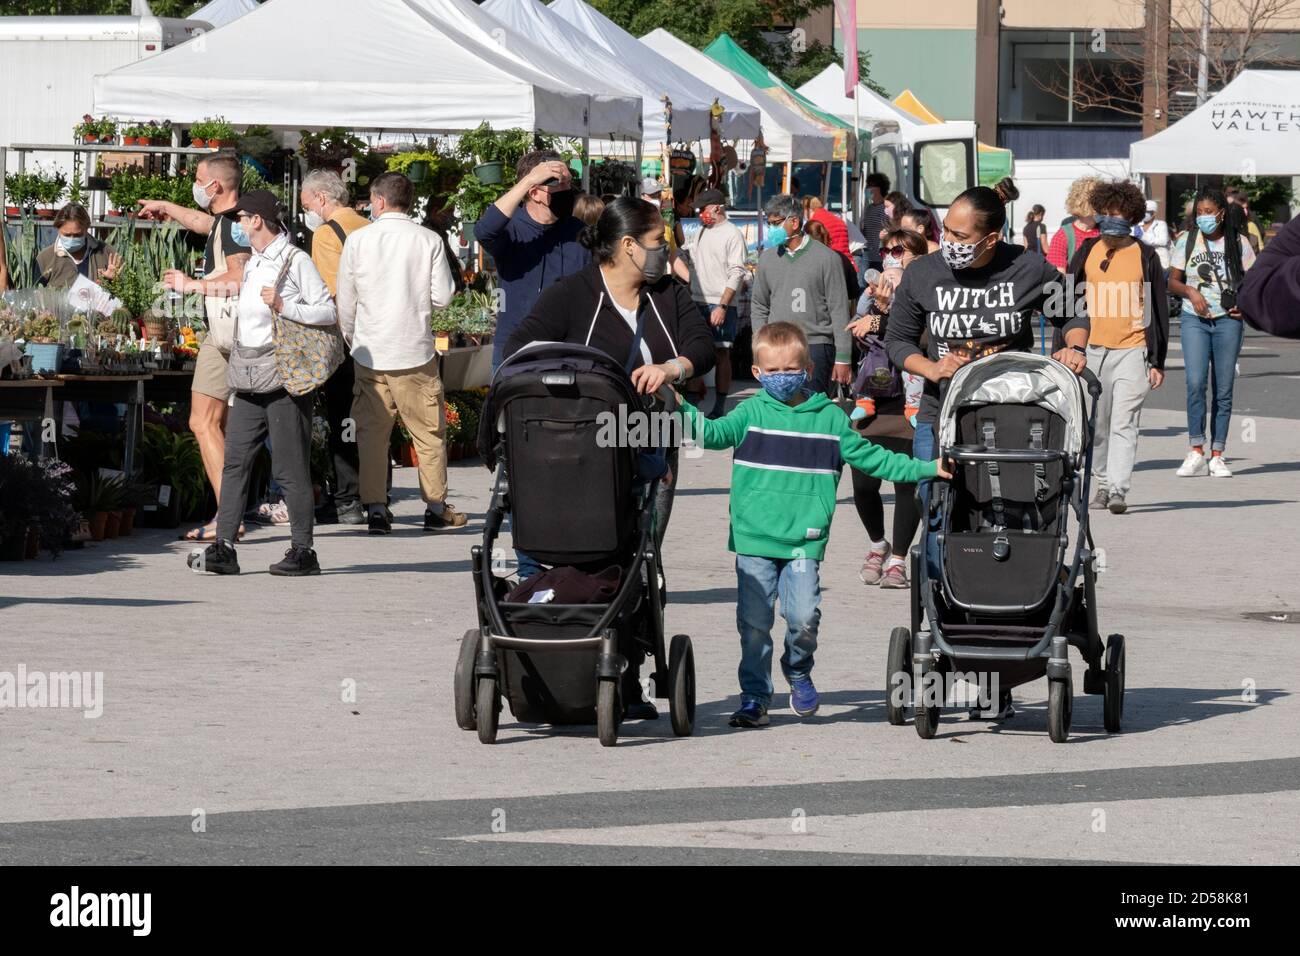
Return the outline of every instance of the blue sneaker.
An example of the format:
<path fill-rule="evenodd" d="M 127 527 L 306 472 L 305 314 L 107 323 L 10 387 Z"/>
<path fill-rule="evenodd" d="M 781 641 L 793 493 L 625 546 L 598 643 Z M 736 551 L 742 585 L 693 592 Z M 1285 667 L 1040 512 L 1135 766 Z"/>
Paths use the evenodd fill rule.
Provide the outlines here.
<path fill-rule="evenodd" d="M 816 713 L 819 707 L 819 697 L 810 677 L 791 681 L 790 705 L 792 710 L 800 717 L 807 717 Z"/>
<path fill-rule="evenodd" d="M 729 723 L 731 727 L 742 727 L 753 728 L 767 726 L 769 722 L 766 707 L 756 701 L 746 701 L 731 717 Z"/>

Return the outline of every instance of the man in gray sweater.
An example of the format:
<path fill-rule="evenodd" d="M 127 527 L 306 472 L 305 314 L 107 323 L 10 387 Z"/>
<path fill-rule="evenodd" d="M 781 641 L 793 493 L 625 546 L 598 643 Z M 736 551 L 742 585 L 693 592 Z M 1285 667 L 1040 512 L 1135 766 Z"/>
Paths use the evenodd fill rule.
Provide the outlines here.
<path fill-rule="evenodd" d="M 752 326 L 755 331 L 769 322 L 786 321 L 801 327 L 807 336 L 813 369 L 809 384 L 813 391 L 828 393 L 832 382 L 848 385 L 852 382 L 851 364 L 851 336 L 847 329 L 849 314 L 848 292 L 838 254 L 805 234 L 802 203 L 788 193 L 772 197 L 766 205 L 767 230 L 764 250 L 758 261 L 751 297 Z"/>

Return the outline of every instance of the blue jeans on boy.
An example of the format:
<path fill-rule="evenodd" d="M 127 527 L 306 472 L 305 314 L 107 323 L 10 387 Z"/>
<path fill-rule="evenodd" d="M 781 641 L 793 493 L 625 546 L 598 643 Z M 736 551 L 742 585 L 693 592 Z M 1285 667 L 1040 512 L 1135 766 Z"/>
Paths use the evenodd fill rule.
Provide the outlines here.
<path fill-rule="evenodd" d="M 927 563 L 929 576 L 933 579 L 939 578 L 939 557 L 937 535 L 937 525 L 931 525 L 929 507 L 929 492 L 934 479 L 922 479 L 917 484 L 917 491 L 920 503 L 922 522 L 923 555 Z M 935 429 L 933 423 L 917 422 L 913 441 L 912 456 L 919 460 L 928 461 L 936 460 L 938 456 Z"/>
<path fill-rule="evenodd" d="M 1180 323 L 1187 392 L 1188 431 L 1191 445 L 1205 445 L 1207 412 L 1206 389 L 1209 384 L 1213 393 L 1213 412 L 1210 423 L 1211 451 L 1224 451 L 1231 417 L 1237 360 L 1241 349 L 1244 331 L 1242 320 L 1224 316 L 1211 320 L 1184 310 Z"/>
<path fill-rule="evenodd" d="M 772 671 L 773 642 L 771 632 L 775 619 L 775 604 L 779 601 L 786 624 L 785 649 L 780 661 L 783 674 L 791 682 L 808 679 L 813 668 L 820 614 L 819 561 L 810 559 L 781 559 L 737 554 L 736 561 L 738 584 L 737 624 L 741 642 L 741 659 L 738 671 L 742 702 L 755 701 L 767 708 L 773 696 Z"/>

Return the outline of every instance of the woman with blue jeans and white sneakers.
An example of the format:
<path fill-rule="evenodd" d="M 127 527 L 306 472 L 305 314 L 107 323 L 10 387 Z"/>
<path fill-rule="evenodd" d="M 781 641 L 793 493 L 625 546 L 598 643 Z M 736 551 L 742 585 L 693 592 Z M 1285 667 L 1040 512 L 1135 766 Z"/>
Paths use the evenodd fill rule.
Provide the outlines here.
<path fill-rule="evenodd" d="M 1242 206 L 1228 203 L 1220 190 L 1205 186 L 1198 192 L 1186 236 L 1175 247 L 1170 261 L 1169 292 L 1185 297 L 1194 312 L 1184 311 L 1179 322 L 1185 368 L 1189 440 L 1191 449 L 1176 474 L 1182 477 L 1199 476 L 1232 477 L 1223 457 L 1232 410 L 1237 360 L 1241 349 L 1244 330 L 1240 311 L 1236 307 L 1236 290 L 1255 257 L 1247 237 Z M 1213 394 L 1213 411 L 1210 422 L 1211 454 L 1207 462 L 1204 451 L 1207 410 L 1206 397 L 1207 383 Z"/>

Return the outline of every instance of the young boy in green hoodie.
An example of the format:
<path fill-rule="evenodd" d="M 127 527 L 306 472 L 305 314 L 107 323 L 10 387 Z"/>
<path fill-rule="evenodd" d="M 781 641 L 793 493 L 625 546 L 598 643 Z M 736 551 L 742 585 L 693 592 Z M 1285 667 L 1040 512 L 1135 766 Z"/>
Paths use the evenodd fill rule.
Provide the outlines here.
<path fill-rule="evenodd" d="M 781 669 L 791 688 L 791 708 L 802 718 L 816 713 L 820 702 L 811 678 L 820 616 L 819 564 L 825 551 L 843 463 L 890 482 L 914 482 L 923 478 L 951 477 L 936 461 L 922 461 L 877 447 L 854 430 L 847 415 L 823 394 L 807 394 L 807 384 L 812 365 L 804 332 L 792 323 L 778 322 L 759 327 L 753 338 L 754 374 L 764 388 L 723 417 L 710 421 L 691 405 L 684 405 L 687 434 L 707 449 L 735 448 L 731 486 L 729 550 L 735 552 L 738 581 L 737 623 L 741 641 L 741 660 L 738 672 L 743 705 L 730 718 L 731 727 L 766 726 L 773 692 L 771 668 L 775 606 L 778 600 L 787 626 Z"/>

